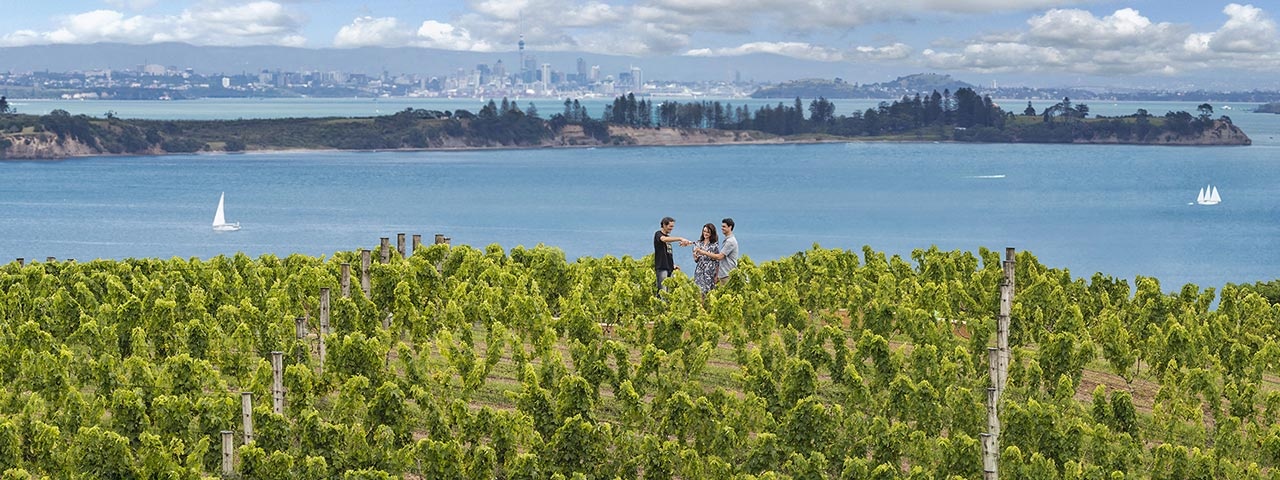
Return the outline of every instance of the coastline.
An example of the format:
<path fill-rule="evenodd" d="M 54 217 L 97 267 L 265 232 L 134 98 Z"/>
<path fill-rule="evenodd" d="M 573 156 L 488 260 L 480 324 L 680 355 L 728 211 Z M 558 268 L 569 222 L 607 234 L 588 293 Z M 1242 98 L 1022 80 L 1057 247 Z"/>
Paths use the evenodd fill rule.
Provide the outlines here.
<path fill-rule="evenodd" d="M 200 148 L 183 151 L 167 151 L 160 143 L 141 151 L 117 152 L 103 151 L 104 139 L 92 137 L 93 147 L 77 137 L 59 137 L 49 132 L 27 132 L 0 136 L 0 161 L 48 161 L 92 157 L 176 155 L 251 154 L 328 152 L 449 152 L 559 148 L 681 147 L 690 146 L 763 145 L 792 145 L 842 143 L 939 143 L 960 144 L 983 143 L 1017 144 L 1126 145 L 1164 146 L 1251 146 L 1251 139 L 1237 127 L 1227 122 L 1216 122 L 1213 126 L 1195 135 L 1186 136 L 1165 134 L 1141 140 L 1111 136 L 1075 138 L 1066 142 L 1028 141 L 1011 136 L 1001 141 L 964 141 L 944 134 L 843 137 L 819 133 L 807 133 L 783 136 L 749 130 L 725 130 L 669 127 L 642 127 L 607 125 L 608 140 L 603 141 L 586 133 L 581 125 L 565 125 L 558 132 L 535 143 L 520 143 L 471 137 L 464 131 L 462 135 L 446 134 L 433 137 L 427 146 L 407 146 L 387 148 L 337 148 L 329 146 L 310 148 L 293 146 L 277 148 L 259 143 L 242 144 L 237 149 L 227 150 L 227 144 L 238 137 L 203 137 L 207 140 L 194 140 Z"/>
<path fill-rule="evenodd" d="M 349 152 L 354 153 L 411 152 L 463 152 L 553 149 L 604 149 L 687 147 L 718 147 L 744 145 L 759 146 L 810 145 L 847 143 L 912 144 L 927 143 L 958 144 L 1018 144 L 1041 145 L 1045 144 L 1064 145 L 1098 145 L 1122 147 L 1130 146 L 1197 147 L 1244 147 L 1250 144 L 1145 143 L 1131 142 L 1078 141 L 1064 143 L 1036 142 L 963 142 L 950 139 L 906 139 L 890 137 L 848 137 L 844 138 L 803 139 L 763 139 L 727 142 L 639 143 L 589 145 L 561 145 L 547 144 L 543 145 L 459 146 L 389 148 L 364 149 L 312 148 L 254 148 L 237 151 L 216 150 L 192 152 L 122 153 L 99 152 L 56 156 L 0 156 L 0 162 L 53 162 L 83 158 L 104 157 L 144 157 L 190 155 L 211 156 L 258 155 Z"/>

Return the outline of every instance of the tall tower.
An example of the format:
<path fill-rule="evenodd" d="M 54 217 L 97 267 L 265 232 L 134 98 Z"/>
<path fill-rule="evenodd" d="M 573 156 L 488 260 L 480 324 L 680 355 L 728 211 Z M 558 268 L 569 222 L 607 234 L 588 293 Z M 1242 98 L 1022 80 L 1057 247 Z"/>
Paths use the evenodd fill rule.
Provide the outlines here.
<path fill-rule="evenodd" d="M 632 86 L 631 84 L 632 91 L 638 94 L 643 91 L 643 86 L 642 71 L 640 67 L 633 66 L 630 70 L 631 74 Z"/>
<path fill-rule="evenodd" d="M 524 51 L 525 49 L 525 42 L 523 38 L 523 34 L 520 34 L 518 43 L 519 59 L 519 71 L 518 84 L 523 84 L 526 76 Z"/>

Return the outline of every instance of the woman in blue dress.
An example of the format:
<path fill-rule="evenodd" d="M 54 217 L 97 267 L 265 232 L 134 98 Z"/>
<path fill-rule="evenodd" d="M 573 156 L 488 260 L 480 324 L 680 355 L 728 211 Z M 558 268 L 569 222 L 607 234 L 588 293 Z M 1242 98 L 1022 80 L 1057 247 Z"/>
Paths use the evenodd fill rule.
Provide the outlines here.
<path fill-rule="evenodd" d="M 704 296 L 715 286 L 717 271 L 719 262 L 713 258 L 695 253 L 694 258 L 696 265 L 694 276 L 695 283 L 701 290 Z M 703 226 L 701 237 L 694 243 L 695 250 L 699 248 L 710 253 L 719 253 L 718 237 L 715 226 L 709 222 Z"/>

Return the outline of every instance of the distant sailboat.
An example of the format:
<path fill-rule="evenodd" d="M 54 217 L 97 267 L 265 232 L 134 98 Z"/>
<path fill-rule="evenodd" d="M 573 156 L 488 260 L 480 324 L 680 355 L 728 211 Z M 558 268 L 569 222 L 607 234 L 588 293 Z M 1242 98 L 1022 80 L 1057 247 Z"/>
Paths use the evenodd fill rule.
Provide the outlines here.
<path fill-rule="evenodd" d="M 1211 185 L 1207 186 L 1207 187 L 1200 189 L 1199 193 L 1197 197 L 1196 203 L 1200 205 L 1216 205 L 1220 203 L 1221 199 L 1217 189 Z"/>
<path fill-rule="evenodd" d="M 238 222 L 231 224 L 226 223 L 224 211 L 224 207 L 225 191 L 220 196 L 220 198 L 212 225 L 213 230 L 218 231 L 236 231 L 240 229 L 240 226 Z"/>

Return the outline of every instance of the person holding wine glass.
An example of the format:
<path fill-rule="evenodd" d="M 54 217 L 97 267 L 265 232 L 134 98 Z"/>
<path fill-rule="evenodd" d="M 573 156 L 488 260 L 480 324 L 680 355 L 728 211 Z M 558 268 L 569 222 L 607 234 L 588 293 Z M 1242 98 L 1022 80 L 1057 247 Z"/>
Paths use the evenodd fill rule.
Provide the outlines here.
<path fill-rule="evenodd" d="M 718 237 L 715 225 L 708 223 L 703 226 L 701 235 L 695 243 L 693 256 L 696 264 L 694 276 L 694 280 L 704 296 L 715 286 L 719 265 L 719 261 L 709 255 L 719 253 Z"/>

